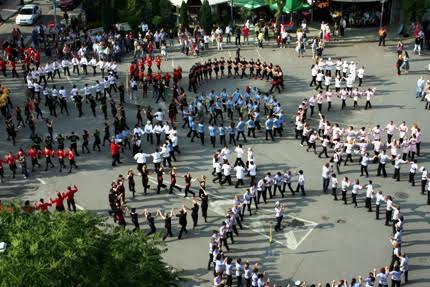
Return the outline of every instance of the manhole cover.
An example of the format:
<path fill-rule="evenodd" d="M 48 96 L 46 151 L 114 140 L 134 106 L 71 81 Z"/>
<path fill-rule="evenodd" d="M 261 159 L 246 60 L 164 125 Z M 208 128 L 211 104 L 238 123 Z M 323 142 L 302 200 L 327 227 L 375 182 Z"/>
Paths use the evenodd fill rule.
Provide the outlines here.
<path fill-rule="evenodd" d="M 328 220 L 330 218 L 327 216 L 322 216 L 321 218 L 324 220 Z"/>
<path fill-rule="evenodd" d="M 292 227 L 300 227 L 304 226 L 304 222 L 301 221 L 296 219 L 294 219 L 290 222 L 287 222 L 286 225 Z"/>
<path fill-rule="evenodd" d="M 345 224 L 346 222 L 346 221 L 342 219 L 338 219 L 340 220 L 337 220 L 337 223 L 341 224 Z"/>
<path fill-rule="evenodd" d="M 406 193 L 404 192 L 396 192 L 395 195 L 396 198 L 402 199 L 406 199 L 410 196 Z"/>

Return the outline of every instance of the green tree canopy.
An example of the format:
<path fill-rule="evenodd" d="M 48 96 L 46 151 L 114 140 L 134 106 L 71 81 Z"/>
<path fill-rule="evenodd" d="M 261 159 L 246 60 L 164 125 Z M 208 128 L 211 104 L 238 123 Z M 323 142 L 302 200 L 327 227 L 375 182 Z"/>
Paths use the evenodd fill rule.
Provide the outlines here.
<path fill-rule="evenodd" d="M 171 28 L 175 26 L 175 18 L 173 14 L 173 10 L 174 8 L 172 4 L 169 0 L 159 0 L 160 13 L 160 17 L 162 18 L 161 24 L 161 28 Z"/>
<path fill-rule="evenodd" d="M 55 213 L 49 214 L 37 213 L 29 215 L 16 211 L 11 213 L 7 212 L 0 213 L 0 239 L 8 244 L 6 251 L 0 254 L 0 287 L 13 287 L 41 287 L 75 287 L 98 286 L 102 287 L 125 286 L 147 287 L 160 286 L 173 286 L 177 276 L 162 260 L 162 254 L 166 249 L 158 236 L 148 237 L 142 232 L 133 232 L 105 225 L 105 218 L 86 212 L 72 213 Z"/>
<path fill-rule="evenodd" d="M 210 34 L 213 27 L 213 23 L 211 7 L 210 6 L 208 0 L 204 0 L 201 7 L 199 17 L 199 22 L 202 28 L 204 29 L 206 33 Z"/>
<path fill-rule="evenodd" d="M 181 5 L 179 15 L 179 22 L 183 28 L 189 29 L 189 21 L 188 10 L 188 6 L 186 2 L 184 0 Z"/>

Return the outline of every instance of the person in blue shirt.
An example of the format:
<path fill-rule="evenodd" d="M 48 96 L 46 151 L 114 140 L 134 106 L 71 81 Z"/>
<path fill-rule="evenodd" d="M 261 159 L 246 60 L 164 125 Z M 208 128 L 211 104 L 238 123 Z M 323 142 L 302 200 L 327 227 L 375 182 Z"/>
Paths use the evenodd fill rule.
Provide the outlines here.
<path fill-rule="evenodd" d="M 282 131 L 281 126 L 282 128 L 282 123 L 278 117 L 275 117 L 273 122 L 274 130 L 274 136 L 279 135 L 279 137 L 282 137 Z"/>
<path fill-rule="evenodd" d="M 226 144 L 225 135 L 226 130 L 223 124 L 221 123 L 218 129 L 219 131 L 220 141 L 220 145 L 224 145 Z"/>
<path fill-rule="evenodd" d="M 257 137 L 255 135 L 255 122 L 252 115 L 249 118 L 249 119 L 246 123 L 248 130 L 248 137 L 252 136 L 251 135 L 251 133 L 253 138 Z"/>
<path fill-rule="evenodd" d="M 210 141 L 214 148 L 215 148 L 216 138 L 216 128 L 211 124 L 210 123 L 208 129 L 209 131 Z"/>
<path fill-rule="evenodd" d="M 272 141 L 274 140 L 273 133 L 272 134 L 273 125 L 273 121 L 271 117 L 269 116 L 267 116 L 267 120 L 265 122 L 265 136 L 267 141 L 268 139 L 269 134 L 270 136 Z"/>
<path fill-rule="evenodd" d="M 229 129 L 229 144 L 233 144 L 232 143 L 236 146 L 236 140 L 235 136 L 236 132 L 236 128 L 235 128 L 236 126 L 234 122 L 231 122 Z"/>
<path fill-rule="evenodd" d="M 209 108 L 209 115 L 210 119 L 209 120 L 209 124 L 213 123 L 212 122 L 216 124 L 216 107 L 214 103 L 212 101 Z"/>
<path fill-rule="evenodd" d="M 187 126 L 189 127 L 189 113 L 187 109 L 185 107 L 182 112 L 182 115 L 184 123 L 183 122 L 182 128 L 186 128 L 184 127 Z"/>
<path fill-rule="evenodd" d="M 232 98 L 233 96 L 233 101 L 236 102 L 239 98 L 241 95 L 239 89 L 240 88 L 236 88 L 236 91 L 233 93 Z"/>
<path fill-rule="evenodd" d="M 233 120 L 233 109 L 234 103 L 232 99 L 230 98 L 232 97 L 228 98 L 227 103 L 226 101 L 227 111 L 227 117 L 231 119 L 229 120 Z"/>
<path fill-rule="evenodd" d="M 255 127 L 258 129 L 256 130 L 261 130 L 260 117 L 261 119 L 260 111 L 259 107 L 254 113 L 254 117 Z"/>
<path fill-rule="evenodd" d="M 239 117 L 243 116 L 242 115 L 242 110 L 244 103 L 243 99 L 240 97 L 236 102 L 236 109 L 238 113 Z"/>
<path fill-rule="evenodd" d="M 191 142 L 193 142 L 195 137 L 199 138 L 199 136 L 197 130 L 197 126 L 195 122 L 192 122 L 191 129 L 192 134 L 191 138 Z"/>
<path fill-rule="evenodd" d="M 205 126 L 203 122 L 204 121 L 202 121 L 198 123 L 198 127 L 197 128 L 198 132 L 201 142 L 202 145 L 204 145 L 205 130 Z"/>
<path fill-rule="evenodd" d="M 196 127 L 195 123 L 192 119 L 190 120 L 191 117 L 189 117 L 189 130 L 187 134 L 187 137 L 191 137 L 192 134 Z"/>
<path fill-rule="evenodd" d="M 242 135 L 245 142 L 246 143 L 247 141 L 244 133 L 245 129 L 245 122 L 241 116 L 239 120 L 239 121 L 236 126 L 237 130 L 237 135 L 236 139 L 238 142 L 240 135 Z"/>

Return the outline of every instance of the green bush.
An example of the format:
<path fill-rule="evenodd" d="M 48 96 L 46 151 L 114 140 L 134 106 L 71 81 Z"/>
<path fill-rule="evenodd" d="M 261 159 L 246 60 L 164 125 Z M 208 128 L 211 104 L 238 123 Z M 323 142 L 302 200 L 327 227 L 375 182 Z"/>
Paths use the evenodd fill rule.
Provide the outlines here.
<path fill-rule="evenodd" d="M 162 253 L 166 251 L 165 245 L 158 236 L 148 237 L 142 232 L 132 232 L 104 224 L 107 219 L 87 212 L 70 213 L 66 212 L 58 212 L 49 214 L 37 213 L 29 215 L 16 211 L 11 213 L 7 212 L 1 212 L 0 239 L 8 244 L 6 251 L 0 254 L 0 287 L 41 287 L 77 287 L 95 286 L 104 287 L 125 286 L 146 287 L 159 286 L 164 287 L 173 286 L 178 279 L 177 275 L 162 259 Z"/>

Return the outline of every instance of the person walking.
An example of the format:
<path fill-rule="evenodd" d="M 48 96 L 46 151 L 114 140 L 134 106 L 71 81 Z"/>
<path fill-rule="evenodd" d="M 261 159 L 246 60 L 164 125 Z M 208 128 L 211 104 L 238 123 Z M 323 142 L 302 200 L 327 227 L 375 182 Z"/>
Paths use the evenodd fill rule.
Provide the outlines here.
<path fill-rule="evenodd" d="M 176 218 L 177 216 L 179 220 L 179 224 L 181 227 L 180 231 L 178 235 L 178 240 L 181 240 L 182 236 L 183 233 L 187 234 L 188 232 L 186 228 L 187 226 L 187 214 L 185 206 L 184 206 L 180 209 L 179 210 L 179 214 L 176 214 Z"/>
<path fill-rule="evenodd" d="M 284 205 L 279 203 L 279 201 L 278 200 L 275 204 L 275 214 L 276 220 L 275 231 L 278 232 L 283 230 L 281 229 L 283 229 L 281 224 L 282 224 L 284 209 L 285 211 L 285 207 Z"/>

